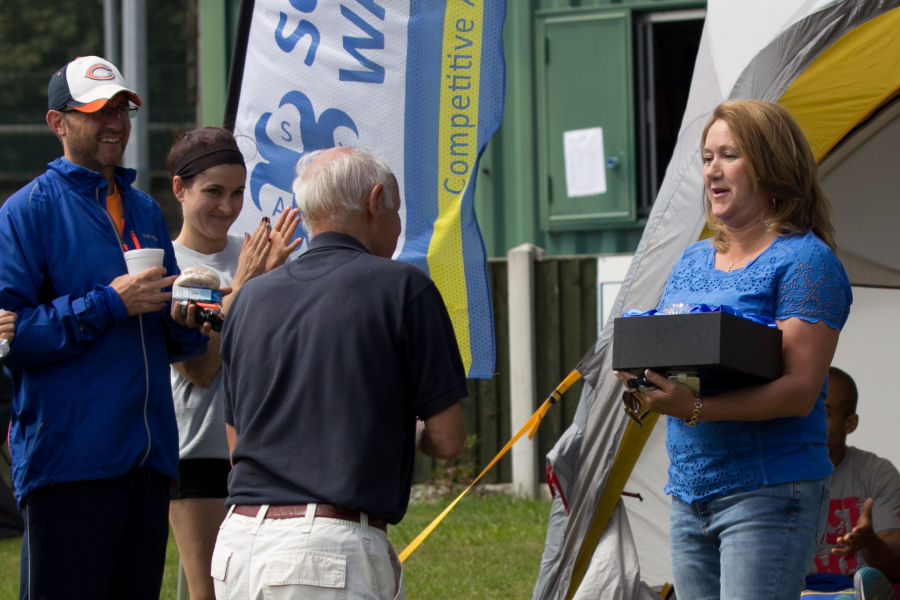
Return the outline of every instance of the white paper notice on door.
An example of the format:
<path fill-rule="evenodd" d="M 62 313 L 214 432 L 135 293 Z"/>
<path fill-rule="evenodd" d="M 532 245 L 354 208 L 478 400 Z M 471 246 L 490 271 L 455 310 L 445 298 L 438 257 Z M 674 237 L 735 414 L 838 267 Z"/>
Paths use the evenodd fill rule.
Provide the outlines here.
<path fill-rule="evenodd" d="M 567 194 L 568 197 L 578 197 L 606 193 L 605 163 L 603 143 L 603 131 L 601 127 L 592 128 L 564 131 L 563 136 Z"/>

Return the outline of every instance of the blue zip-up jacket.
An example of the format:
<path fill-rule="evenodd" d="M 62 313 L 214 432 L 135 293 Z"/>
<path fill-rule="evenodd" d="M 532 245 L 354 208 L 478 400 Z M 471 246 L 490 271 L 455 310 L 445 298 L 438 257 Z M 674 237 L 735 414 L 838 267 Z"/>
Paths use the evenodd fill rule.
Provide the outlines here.
<path fill-rule="evenodd" d="M 19 502 L 36 487 L 57 483 L 118 477 L 136 466 L 146 466 L 171 477 L 177 477 L 178 441 L 169 377 L 169 363 L 204 353 L 206 337 L 173 321 L 166 310 L 129 317 L 121 299 L 109 284 L 126 271 L 122 240 L 105 207 L 107 181 L 99 174 L 60 158 L 50 163 L 46 172 L 12 195 L 0 209 L 0 307 L 17 313 L 16 335 L 5 363 L 14 376 L 14 397 L 9 440 L 16 497 Z M 164 218 L 155 199 L 131 187 L 136 172 L 118 167 L 114 177 L 123 200 L 125 237 L 130 249 L 133 231 L 141 246 L 165 248 L 164 265 L 170 275 L 179 272 Z"/>

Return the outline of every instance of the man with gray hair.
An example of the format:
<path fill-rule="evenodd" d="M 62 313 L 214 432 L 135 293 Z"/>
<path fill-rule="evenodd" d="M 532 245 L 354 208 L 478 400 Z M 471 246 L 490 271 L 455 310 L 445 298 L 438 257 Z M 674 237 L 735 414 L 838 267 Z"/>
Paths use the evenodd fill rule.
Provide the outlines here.
<path fill-rule="evenodd" d="M 221 347 L 227 430 L 233 465 L 229 480 L 228 513 L 219 533 L 212 562 L 217 598 L 261 597 L 268 586 L 277 586 L 282 598 L 403 598 L 401 567 L 386 535 L 386 525 L 400 522 L 408 505 L 415 449 L 437 458 L 456 458 L 466 438 L 459 401 L 467 395 L 465 375 L 449 316 L 434 283 L 418 267 L 391 260 L 400 231 L 398 182 L 383 162 L 362 150 L 340 147 L 318 152 L 300 162 L 293 192 L 311 239 L 306 254 L 250 282 L 237 294 L 224 327 Z"/>

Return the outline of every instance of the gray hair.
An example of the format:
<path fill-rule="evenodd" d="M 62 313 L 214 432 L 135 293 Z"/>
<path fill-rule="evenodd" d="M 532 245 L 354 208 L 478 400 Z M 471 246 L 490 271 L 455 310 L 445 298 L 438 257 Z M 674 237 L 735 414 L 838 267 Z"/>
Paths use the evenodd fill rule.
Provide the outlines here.
<path fill-rule="evenodd" d="M 310 224 L 326 220 L 337 226 L 344 224 L 364 209 L 365 198 L 375 185 L 382 184 L 384 191 L 385 207 L 392 210 L 399 199 L 394 197 L 394 176 L 389 168 L 381 159 L 366 151 L 354 148 L 344 148 L 344 152 L 338 153 L 332 160 L 306 173 L 308 166 L 326 150 L 317 150 L 304 155 L 297 163 L 296 177 L 291 188 L 301 214 L 304 227 L 308 234 Z"/>

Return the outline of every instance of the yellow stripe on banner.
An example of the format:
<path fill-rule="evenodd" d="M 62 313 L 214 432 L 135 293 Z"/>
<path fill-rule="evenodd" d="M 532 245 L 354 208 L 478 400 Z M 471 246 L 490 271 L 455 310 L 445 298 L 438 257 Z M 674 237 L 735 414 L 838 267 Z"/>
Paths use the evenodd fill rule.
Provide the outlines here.
<path fill-rule="evenodd" d="M 463 255 L 461 222 L 460 218 L 463 195 L 470 185 L 474 184 L 478 142 L 477 137 L 479 85 L 483 21 L 483 11 L 480 2 L 470 4 L 463 0 L 448 0 L 444 18 L 441 72 L 440 110 L 438 133 L 438 214 L 429 246 L 427 259 L 430 274 L 441 293 L 453 324 L 466 373 L 472 364 L 468 311 L 468 300 Z"/>
<path fill-rule="evenodd" d="M 789 111 L 804 131 L 816 160 L 820 160 L 855 127 L 900 92 L 900 8 L 896 8 L 864 23 L 848 32 L 820 54 L 792 83 L 778 101 Z"/>
<path fill-rule="evenodd" d="M 629 419 L 611 468 L 609 476 L 588 529 L 575 560 L 568 590 L 565 599 L 570 600 L 574 596 L 589 565 L 596 547 L 641 452 L 660 415 L 650 411 L 642 420 L 644 427 L 640 428 L 633 420 Z"/>

